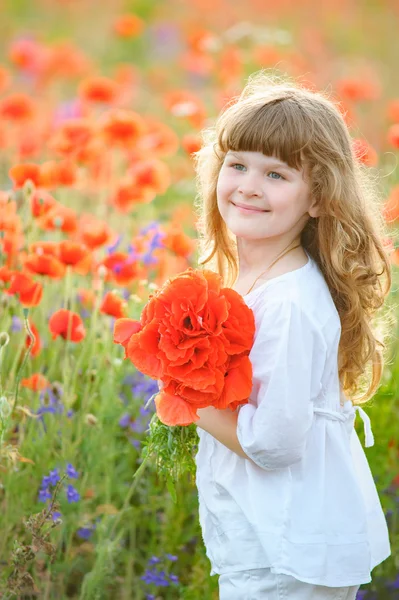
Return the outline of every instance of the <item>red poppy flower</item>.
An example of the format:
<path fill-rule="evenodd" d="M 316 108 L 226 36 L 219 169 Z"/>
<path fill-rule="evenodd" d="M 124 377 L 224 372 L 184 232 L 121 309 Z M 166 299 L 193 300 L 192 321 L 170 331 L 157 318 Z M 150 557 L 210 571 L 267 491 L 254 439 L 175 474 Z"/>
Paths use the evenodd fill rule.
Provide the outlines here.
<path fill-rule="evenodd" d="M 139 269 L 136 260 L 132 259 L 128 254 L 121 252 L 116 252 L 111 254 L 100 263 L 108 269 L 106 280 L 112 280 L 119 285 L 126 285 L 135 279 L 137 279 L 139 275 Z"/>
<path fill-rule="evenodd" d="M 47 213 L 53 206 L 57 204 L 56 199 L 48 192 L 42 189 L 38 189 L 34 191 L 31 197 L 31 209 L 32 215 L 36 218 L 41 216 Z"/>
<path fill-rule="evenodd" d="M 47 276 L 53 279 L 61 279 L 65 274 L 65 265 L 60 262 L 56 257 L 49 254 L 28 254 L 24 261 L 25 268 L 34 273 Z"/>
<path fill-rule="evenodd" d="M 124 38 L 128 38 L 133 37 L 139 35 L 142 31 L 144 27 L 144 21 L 137 16 L 133 14 L 126 14 L 118 16 L 114 21 L 113 28 L 115 33 L 120 37 Z"/>
<path fill-rule="evenodd" d="M 125 349 L 125 358 L 129 358 L 137 369 L 155 379 L 161 379 L 166 385 L 155 400 L 158 417 L 166 425 L 186 425 L 198 420 L 197 409 L 207 406 L 223 409 L 229 407 L 232 411 L 240 404 L 247 403 L 252 384 L 252 367 L 248 357 L 254 339 L 255 325 L 253 314 L 240 295 L 230 288 L 221 288 L 221 277 L 211 271 L 190 269 L 170 279 L 149 301 L 144 308 L 140 320 L 122 319 L 115 321 L 114 342 L 122 344 Z"/>
<path fill-rule="evenodd" d="M 74 233 L 77 228 L 77 217 L 76 213 L 72 208 L 62 205 L 57 202 L 38 219 L 37 223 L 42 229 L 50 231 L 56 230 L 60 230 L 66 233 Z"/>
<path fill-rule="evenodd" d="M 92 262 L 92 257 L 91 253 L 84 244 L 65 239 L 58 244 L 58 259 L 66 266 L 71 266 L 74 271 L 82 275 L 87 274 L 90 269 Z"/>
<path fill-rule="evenodd" d="M 139 162 L 130 167 L 128 173 L 132 175 L 137 186 L 141 188 L 149 188 L 157 194 L 164 194 L 168 188 L 171 182 L 170 170 L 165 163 L 157 159 L 147 159 Z"/>
<path fill-rule="evenodd" d="M 34 323 L 29 320 L 29 325 L 32 332 L 35 338 L 35 340 L 30 352 L 30 356 L 33 357 L 37 356 L 40 352 L 41 348 L 41 341 L 39 333 Z M 30 336 L 26 335 L 25 343 L 25 347 L 28 348 L 30 344 L 31 340 Z"/>
<path fill-rule="evenodd" d="M 80 342 L 85 338 L 86 332 L 81 318 L 78 314 L 66 309 L 60 309 L 52 315 L 49 321 L 49 328 L 53 339 L 60 336 L 64 339 L 68 339 L 74 342 Z"/>
<path fill-rule="evenodd" d="M 113 292 L 108 292 L 105 296 L 100 307 L 100 312 L 114 317 L 119 319 L 125 317 L 126 315 L 125 313 L 126 301 L 119 296 Z"/>
<path fill-rule="evenodd" d="M 80 216 L 79 225 L 79 230 L 78 234 L 82 242 L 89 248 L 93 250 L 102 246 L 111 241 L 113 234 L 110 228 L 106 222 L 95 218 L 93 215 L 85 214 Z"/>
<path fill-rule="evenodd" d="M 387 137 L 388 141 L 395 149 L 399 149 L 399 123 L 391 126 L 388 131 Z"/>
<path fill-rule="evenodd" d="M 27 94 L 21 93 L 14 93 L 5 98 L 3 98 L 0 104 L 0 115 L 6 120 L 17 122 L 25 121 L 32 118 L 35 112 L 35 106 L 33 101 Z"/>
<path fill-rule="evenodd" d="M 45 376 L 40 373 L 36 373 L 27 378 L 22 379 L 21 384 L 24 387 L 26 387 L 34 391 L 40 391 L 50 386 L 50 383 Z"/>
<path fill-rule="evenodd" d="M 376 151 L 366 140 L 360 139 L 354 139 L 352 143 L 353 150 L 356 157 L 359 161 L 368 166 L 376 166 L 378 162 L 378 155 Z"/>
<path fill-rule="evenodd" d="M 112 146 L 121 146 L 127 148 L 131 148 L 145 132 L 146 128 L 143 120 L 140 115 L 132 111 L 117 109 L 107 113 L 103 118 L 101 123 L 101 127 L 106 143 Z"/>
<path fill-rule="evenodd" d="M 24 273 L 14 271 L 10 279 L 10 286 L 5 292 L 10 295 L 18 294 L 19 300 L 24 307 L 37 306 L 41 300 L 43 291 L 41 283 L 36 281 L 28 275 Z"/>
<path fill-rule="evenodd" d="M 27 163 L 23 164 L 18 164 L 11 167 L 9 171 L 9 175 L 13 182 L 15 189 L 23 187 L 26 181 L 30 180 L 34 183 L 35 187 L 40 187 L 40 166 L 36 164 L 32 163 Z"/>
<path fill-rule="evenodd" d="M 112 103 L 117 99 L 119 88 L 115 81 L 107 77 L 97 76 L 95 77 L 90 77 L 82 81 L 79 86 L 78 91 L 79 96 L 86 101 L 104 103 Z"/>

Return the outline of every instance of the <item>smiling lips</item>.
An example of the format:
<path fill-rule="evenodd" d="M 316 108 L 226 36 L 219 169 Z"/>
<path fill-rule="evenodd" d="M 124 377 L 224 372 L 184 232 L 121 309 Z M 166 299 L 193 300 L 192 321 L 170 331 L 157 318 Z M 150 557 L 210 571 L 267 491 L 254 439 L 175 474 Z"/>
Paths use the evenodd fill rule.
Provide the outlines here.
<path fill-rule="evenodd" d="M 249 213 L 253 213 L 268 212 L 270 212 L 262 209 L 261 209 L 248 205 L 243 205 L 236 203 L 231 203 L 237 208 L 243 211 Z"/>

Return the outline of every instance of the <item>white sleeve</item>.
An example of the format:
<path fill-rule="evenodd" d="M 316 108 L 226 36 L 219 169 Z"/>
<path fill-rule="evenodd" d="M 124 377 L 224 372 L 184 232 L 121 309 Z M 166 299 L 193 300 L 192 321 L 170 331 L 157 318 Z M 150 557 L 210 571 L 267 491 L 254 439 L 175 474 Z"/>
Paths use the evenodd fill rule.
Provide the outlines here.
<path fill-rule="evenodd" d="M 313 320 L 292 298 L 288 297 L 277 302 L 274 300 L 267 306 L 259 324 L 253 347 L 249 356 L 253 367 L 253 383 L 252 394 L 257 391 L 257 403 L 252 399 L 239 409 L 237 425 L 237 437 L 244 451 L 257 465 L 266 470 L 272 470 L 289 466 L 300 461 L 303 457 L 308 435 L 313 417 L 313 401 L 319 393 L 321 380 L 326 360 L 327 347 L 322 331 Z"/>

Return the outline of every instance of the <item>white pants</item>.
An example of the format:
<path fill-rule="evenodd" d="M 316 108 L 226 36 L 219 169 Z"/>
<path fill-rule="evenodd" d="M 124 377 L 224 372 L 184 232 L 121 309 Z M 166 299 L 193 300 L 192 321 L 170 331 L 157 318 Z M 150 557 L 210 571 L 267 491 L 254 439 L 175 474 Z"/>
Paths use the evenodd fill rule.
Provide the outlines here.
<path fill-rule="evenodd" d="M 289 575 L 272 573 L 270 568 L 227 573 L 219 576 L 219 600 L 355 600 L 359 586 L 339 587 L 329 587 L 302 582 Z"/>

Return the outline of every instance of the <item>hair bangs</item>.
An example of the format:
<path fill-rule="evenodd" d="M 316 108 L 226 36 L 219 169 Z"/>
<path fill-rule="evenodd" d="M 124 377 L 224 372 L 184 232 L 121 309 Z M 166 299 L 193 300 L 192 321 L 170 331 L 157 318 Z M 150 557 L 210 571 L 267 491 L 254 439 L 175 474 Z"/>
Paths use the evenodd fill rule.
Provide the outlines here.
<path fill-rule="evenodd" d="M 302 167 L 305 160 L 303 150 L 310 144 L 312 129 L 312 125 L 306 122 L 305 115 L 297 103 L 293 99 L 282 98 L 258 105 L 240 106 L 238 110 L 234 104 L 227 112 L 233 108 L 233 114 L 228 115 L 226 119 L 222 119 L 221 127 L 218 132 L 218 145 L 225 154 L 228 150 L 236 151 L 247 151 L 260 152 L 267 156 L 273 156 L 299 171 Z"/>

